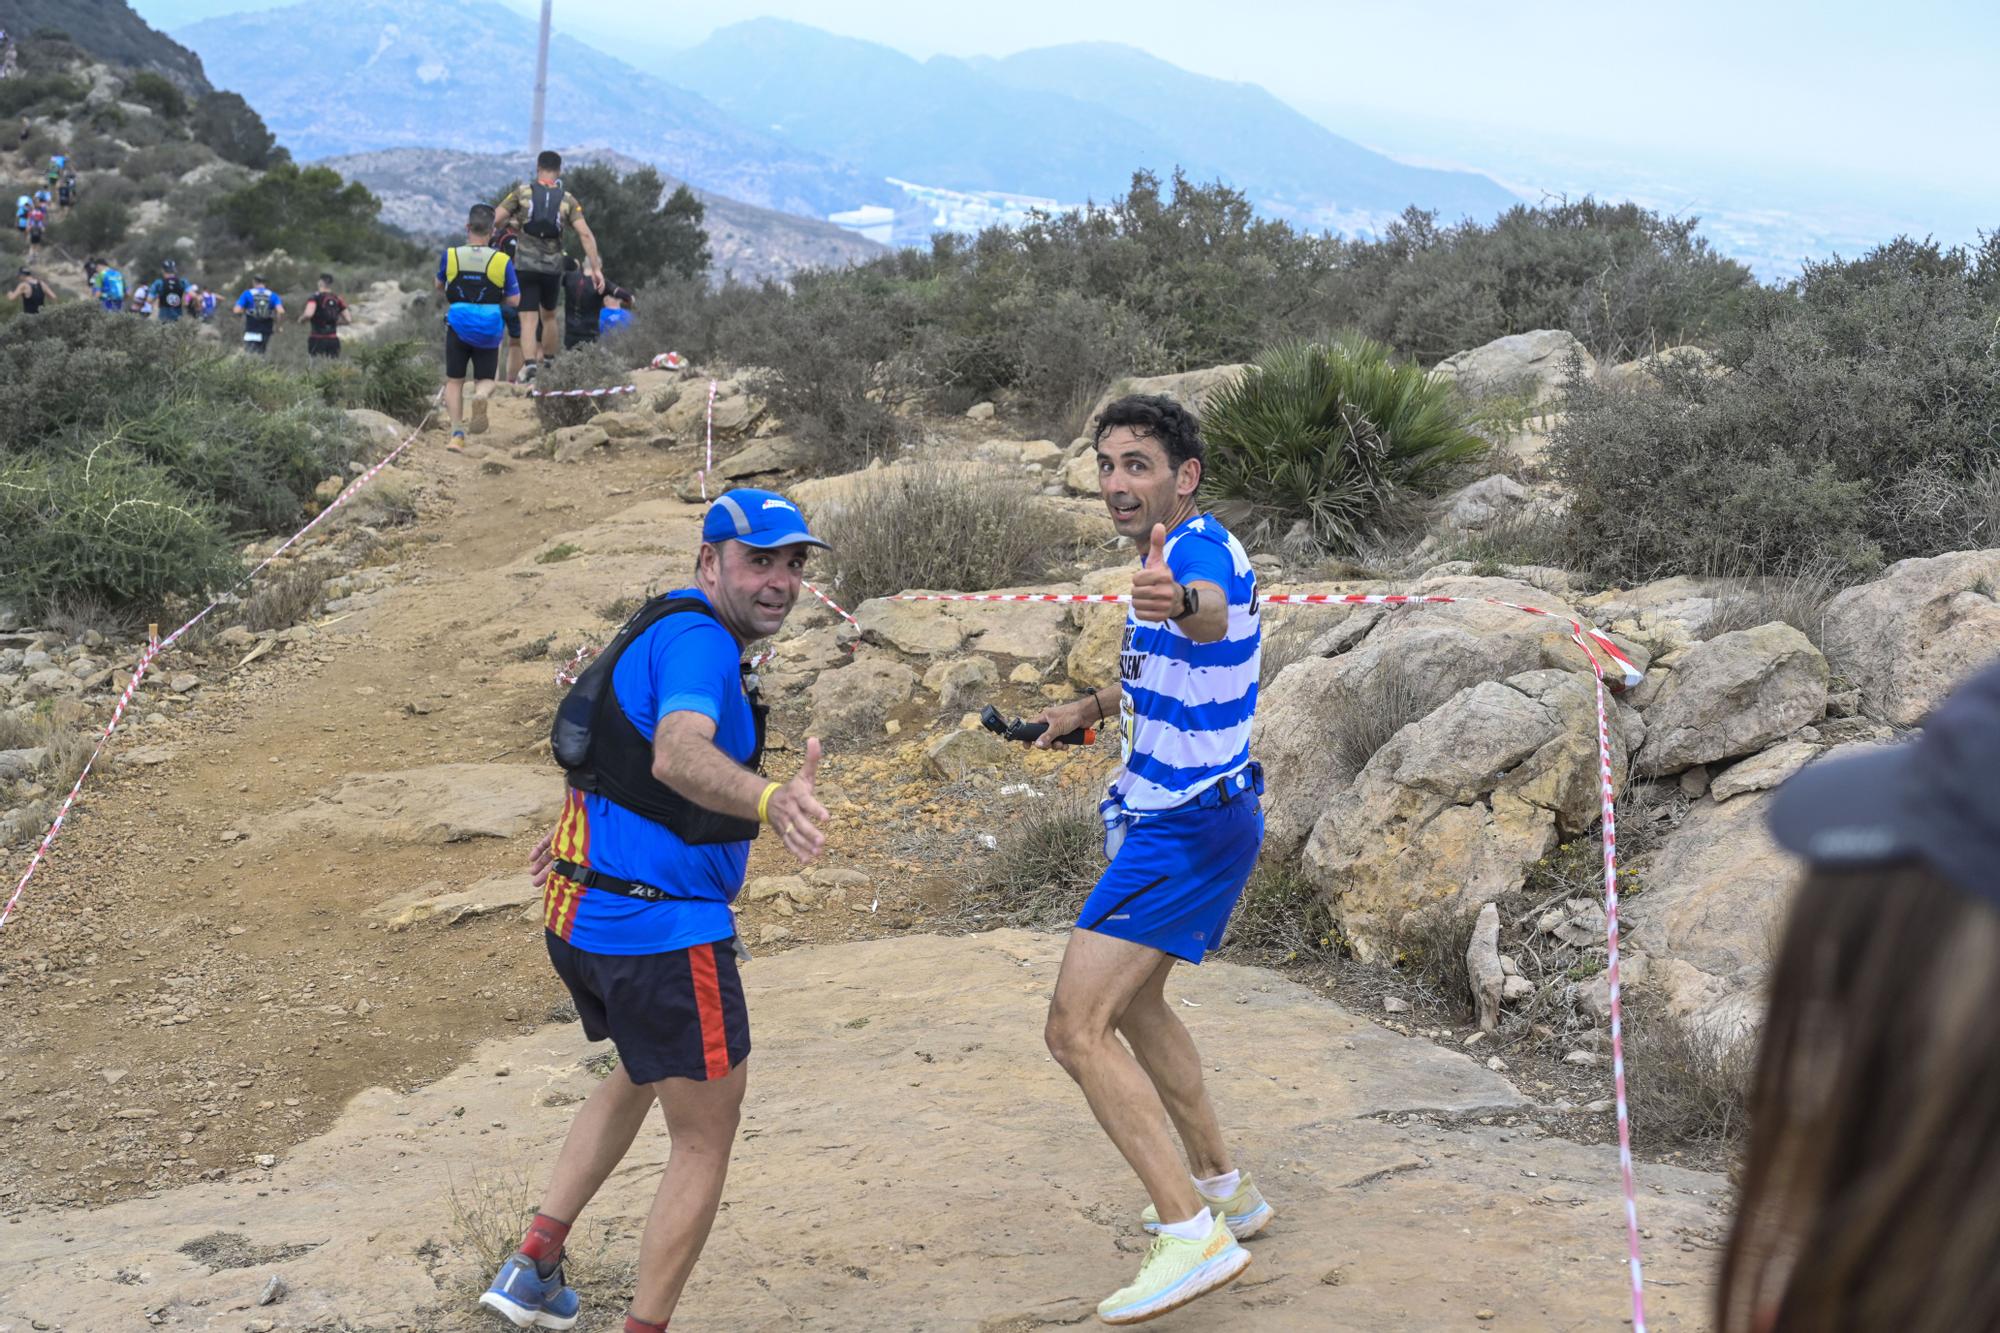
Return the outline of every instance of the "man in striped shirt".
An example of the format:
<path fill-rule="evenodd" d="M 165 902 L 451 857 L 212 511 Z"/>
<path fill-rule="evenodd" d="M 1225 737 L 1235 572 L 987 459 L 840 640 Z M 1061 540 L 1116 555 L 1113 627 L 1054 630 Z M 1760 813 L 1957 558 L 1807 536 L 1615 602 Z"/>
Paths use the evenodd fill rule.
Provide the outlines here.
<path fill-rule="evenodd" d="M 1196 964 L 1218 943 L 1263 842 L 1262 773 L 1248 755 L 1259 673 L 1260 629 L 1254 572 L 1240 543 L 1196 503 L 1205 451 L 1194 416 L 1171 398 L 1135 394 L 1109 404 L 1095 425 L 1100 490 L 1116 530 L 1145 552 L 1133 588 L 1116 684 L 1045 712 L 1042 743 L 1117 713 L 1123 761 L 1103 804 L 1109 865 L 1084 907 L 1067 947 L 1047 1020 L 1049 1050 L 1082 1088 L 1097 1120 L 1139 1176 L 1152 1201 L 1141 1222 L 1155 1238 L 1135 1282 L 1099 1303 L 1099 1317 L 1110 1324 L 1140 1323 L 1234 1280 L 1251 1261 L 1239 1240 L 1267 1226 L 1273 1211 L 1232 1158 L 1203 1085 L 1200 1055 L 1163 993 L 1168 975 L 1178 960 Z M 1162 1109 L 1178 1133 L 1186 1167 L 1163 1123 Z"/>

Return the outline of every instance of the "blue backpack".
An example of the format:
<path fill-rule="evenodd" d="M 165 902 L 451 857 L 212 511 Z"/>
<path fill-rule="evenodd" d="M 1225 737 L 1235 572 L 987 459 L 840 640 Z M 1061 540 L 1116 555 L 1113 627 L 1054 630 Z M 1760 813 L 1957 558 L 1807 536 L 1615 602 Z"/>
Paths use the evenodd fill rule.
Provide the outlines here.
<path fill-rule="evenodd" d="M 107 268 L 102 273 L 101 293 L 104 299 L 122 301 L 125 297 L 125 286 L 122 273 L 115 269 Z"/>

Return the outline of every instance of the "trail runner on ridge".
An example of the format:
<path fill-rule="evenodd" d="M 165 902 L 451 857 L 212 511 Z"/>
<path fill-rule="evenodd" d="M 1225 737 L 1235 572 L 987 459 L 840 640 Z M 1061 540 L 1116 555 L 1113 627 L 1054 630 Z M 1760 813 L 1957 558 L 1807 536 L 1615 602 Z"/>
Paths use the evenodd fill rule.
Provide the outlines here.
<path fill-rule="evenodd" d="M 513 187 L 496 207 L 495 228 L 504 228 L 518 218 L 519 237 L 514 257 L 524 295 L 520 306 L 525 360 L 520 376 L 521 382 L 532 382 L 541 360 L 557 355 L 558 334 L 555 317 L 564 269 L 562 233 L 566 228 L 575 230 L 585 250 L 583 270 L 597 290 L 603 290 L 604 280 L 596 239 L 584 217 L 583 203 L 565 189 L 560 178 L 562 159 L 557 152 L 546 150 L 539 154 L 534 182 Z"/>
<path fill-rule="evenodd" d="M 1206 452 L 1193 414 L 1169 397 L 1133 394 L 1110 403 L 1094 425 L 1100 489 L 1116 531 L 1140 544 L 1145 561 L 1134 577 L 1117 682 L 1077 701 L 1048 708 L 1040 744 L 1118 713 L 1123 762 L 1102 805 L 1109 865 L 1083 907 L 1066 948 L 1047 1018 L 1045 1038 L 1052 1055 L 1083 1089 L 1093 1114 L 1144 1184 L 1151 1201 L 1141 1223 L 1155 1238 L 1134 1281 L 1098 1304 L 1098 1318 L 1109 1324 L 1138 1323 L 1164 1314 L 1236 1279 L 1252 1260 L 1239 1241 L 1265 1228 L 1273 1210 L 1233 1159 L 1203 1084 L 1200 1054 L 1163 992 L 1177 961 L 1198 965 L 1217 944 L 1258 856 L 1263 834 L 1261 768 L 1248 757 L 1262 645 L 1255 576 L 1242 545 L 1196 503 Z M 1170 1118 L 1186 1154 L 1186 1170 L 1163 1121 Z"/>
<path fill-rule="evenodd" d="M 746 1087 L 751 1031 L 737 964 L 732 901 L 744 885 L 750 842 L 768 822 L 802 864 L 821 852 L 826 811 L 813 794 L 820 744 L 809 738 L 803 769 L 785 784 L 761 775 L 765 712 L 741 656 L 748 643 L 777 634 L 800 594 L 811 548 L 824 546 L 789 499 L 766 490 L 736 489 L 720 495 L 706 512 L 693 585 L 650 600 L 581 676 L 558 710 L 551 748 L 568 769 L 569 791 L 555 831 L 534 847 L 529 870 L 545 891 L 545 944 L 571 995 L 589 1041 L 612 1040 L 620 1062 L 578 1111 L 521 1247 L 503 1266 L 480 1302 L 521 1327 L 569 1328 L 576 1322 L 580 1300 L 562 1281 L 563 1244 L 576 1219 L 627 1152 L 657 1102 L 672 1146 L 644 1231 L 626 1333 L 664 1331 L 715 1221 Z"/>

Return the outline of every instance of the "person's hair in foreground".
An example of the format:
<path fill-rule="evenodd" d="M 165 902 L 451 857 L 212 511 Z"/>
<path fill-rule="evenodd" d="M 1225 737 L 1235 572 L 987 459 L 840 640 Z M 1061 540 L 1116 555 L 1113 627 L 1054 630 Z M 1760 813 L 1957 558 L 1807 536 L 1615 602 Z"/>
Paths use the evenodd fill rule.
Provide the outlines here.
<path fill-rule="evenodd" d="M 1810 863 L 1776 960 L 1749 1110 L 1751 1138 L 1734 1222 L 1715 1295 L 1717 1333 L 1963 1333 L 2000 1328 L 2000 667 L 1963 685 L 1911 744 L 1809 766 L 1781 789 L 1770 817 L 1778 841 Z"/>

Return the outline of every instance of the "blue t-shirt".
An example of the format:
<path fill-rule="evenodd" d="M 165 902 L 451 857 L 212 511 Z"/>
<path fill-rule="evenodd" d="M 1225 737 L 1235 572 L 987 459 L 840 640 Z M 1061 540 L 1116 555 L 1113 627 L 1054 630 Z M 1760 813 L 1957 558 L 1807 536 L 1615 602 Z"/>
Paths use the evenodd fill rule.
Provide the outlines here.
<path fill-rule="evenodd" d="M 678 894 L 698 895 L 703 901 L 648 902 L 598 889 L 580 889 L 564 876 L 551 874 L 545 892 L 545 926 L 582 951 L 612 955 L 663 953 L 730 938 L 736 932 L 730 904 L 745 882 L 749 841 L 690 846 L 668 829 L 603 797 L 570 788 L 553 843 L 555 857 Z M 733 759 L 747 764 L 755 748 L 755 722 L 742 683 L 739 644 L 719 622 L 693 611 L 661 618 L 628 646 L 611 674 L 617 704 L 641 734 L 651 740 L 660 719 L 673 712 L 696 712 L 716 722 L 715 745 Z M 671 595 L 703 597 L 697 589 L 681 589 Z"/>
<path fill-rule="evenodd" d="M 1212 514 L 1190 517 L 1167 536 L 1164 553 L 1168 569 L 1180 584 L 1209 583 L 1222 589 L 1229 607 L 1225 637 L 1210 644 L 1193 641 L 1174 621 L 1141 622 L 1129 608 L 1121 656 L 1121 749 L 1126 763 L 1111 783 L 1111 792 L 1133 811 L 1159 811 L 1177 807 L 1248 763 L 1261 657 L 1261 630 L 1255 574 L 1245 550 Z"/>
<path fill-rule="evenodd" d="M 275 316 L 283 311 L 282 298 L 272 289 L 254 287 L 241 293 L 235 304 L 235 309 L 247 313 L 253 308 L 259 290 L 268 295 L 272 317 L 259 318 L 250 315 L 246 320 L 246 328 L 250 331 L 268 334 L 274 331 Z"/>
<path fill-rule="evenodd" d="M 600 312 L 599 321 L 600 334 L 608 334 L 628 326 L 634 321 L 631 310 L 606 308 Z"/>
<path fill-rule="evenodd" d="M 453 302 L 449 305 L 446 318 L 448 326 L 469 346 L 484 348 L 498 348 L 504 340 L 506 324 L 503 305 Z M 510 257 L 506 263 L 503 296 L 518 298 L 521 291 L 513 261 Z M 436 279 L 441 283 L 447 281 L 448 249 L 440 253 Z M 641 730 L 650 735 L 651 726 L 644 726 Z"/>

